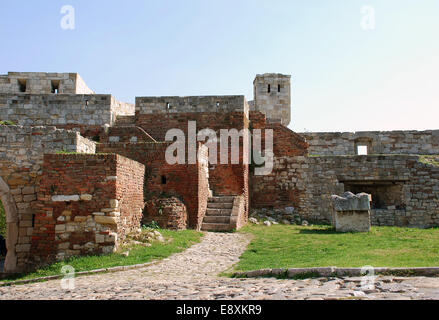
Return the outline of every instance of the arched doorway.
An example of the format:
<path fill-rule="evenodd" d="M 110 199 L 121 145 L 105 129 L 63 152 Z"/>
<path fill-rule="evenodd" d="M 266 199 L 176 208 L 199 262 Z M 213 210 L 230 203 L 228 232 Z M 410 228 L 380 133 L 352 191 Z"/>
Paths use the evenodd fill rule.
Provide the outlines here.
<path fill-rule="evenodd" d="M 4 265 L 3 270 L 0 270 L 1 271 L 9 273 L 16 272 L 17 270 L 17 266 L 16 245 L 18 241 L 18 219 L 17 208 L 13 197 L 8 186 L 0 176 L 0 198 L 4 212 L 5 217 L 6 231 L 5 237 L 6 243 L 7 253 L 4 261 Z"/>

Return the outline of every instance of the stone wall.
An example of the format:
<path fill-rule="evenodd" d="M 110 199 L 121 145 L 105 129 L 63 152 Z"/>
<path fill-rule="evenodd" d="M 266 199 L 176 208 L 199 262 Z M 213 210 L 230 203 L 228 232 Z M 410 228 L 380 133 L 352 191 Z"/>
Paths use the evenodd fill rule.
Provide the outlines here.
<path fill-rule="evenodd" d="M 439 130 L 430 130 L 426 131 L 406 131 L 358 132 L 354 133 L 350 132 L 332 132 L 310 133 L 299 133 L 306 138 L 310 146 L 308 151 L 312 155 L 353 155 L 357 154 L 356 146 L 368 146 L 368 154 L 421 154 L 426 155 L 435 154 L 439 154 Z"/>
<path fill-rule="evenodd" d="M 95 144 L 87 139 L 81 137 L 78 132 L 62 130 L 51 127 L 31 127 L 9 126 L 0 126 L 0 178 L 4 183 L 3 194 L 11 200 L 9 207 L 6 211 L 7 221 L 8 255 L 11 256 L 6 259 L 7 272 L 15 272 L 23 270 L 28 260 L 34 223 L 37 194 L 42 173 L 43 154 L 65 150 L 69 152 L 94 152 Z"/>
<path fill-rule="evenodd" d="M 277 74 L 267 74 L 257 75 L 254 81 L 254 100 L 251 104 L 251 111 L 259 111 L 266 115 L 269 122 L 279 123 L 285 126 L 288 126 L 291 120 L 291 87 L 290 80 L 291 76 L 287 75 Z"/>
<path fill-rule="evenodd" d="M 117 101 L 110 95 L 71 95 L 61 94 L 57 95 L 51 94 L 0 94 L 0 120 L 8 120 L 18 125 L 29 126 L 56 126 L 59 128 L 78 128 L 91 127 L 95 126 L 99 127 L 106 124 L 113 125 L 118 113 L 126 114 L 134 111 L 134 106 L 127 105 Z"/>
<path fill-rule="evenodd" d="M 52 154 L 44 156 L 43 175 L 41 180 L 32 241 L 31 254 L 35 264 L 44 264 L 55 259 L 60 260 L 71 256 L 110 253 L 116 250 L 118 241 L 124 239 L 127 234 L 138 229 L 142 218 L 144 166 L 134 161 L 115 154 L 97 155 L 63 154 Z"/>
<path fill-rule="evenodd" d="M 161 114 L 184 113 L 219 113 L 242 112 L 248 115 L 248 104 L 244 96 L 199 96 L 177 97 L 136 97 L 136 113 L 141 114 Z"/>
<path fill-rule="evenodd" d="M 52 73 L 30 72 L 10 72 L 6 75 L 0 75 L 0 93 L 17 93 L 24 92 L 30 94 L 49 94 L 53 93 L 66 94 L 94 94 L 94 92 L 89 88 L 78 74 L 74 73 Z"/>
<path fill-rule="evenodd" d="M 331 194 L 342 194 L 346 191 L 352 191 L 358 193 L 362 191 L 379 190 L 376 194 L 372 194 L 372 206 L 377 205 L 377 197 L 382 197 L 385 192 L 389 193 L 384 207 L 380 203 L 380 208 L 372 208 L 371 213 L 372 223 L 376 225 L 390 225 L 420 227 L 430 227 L 439 225 L 439 167 L 420 160 L 420 156 L 402 155 L 363 156 L 281 157 L 275 159 L 274 175 L 263 177 L 258 181 L 258 189 L 263 190 L 276 190 L 285 197 L 273 198 L 273 202 L 266 202 L 264 207 L 282 208 L 287 207 L 295 207 L 294 213 L 301 215 L 302 219 L 331 222 Z"/>

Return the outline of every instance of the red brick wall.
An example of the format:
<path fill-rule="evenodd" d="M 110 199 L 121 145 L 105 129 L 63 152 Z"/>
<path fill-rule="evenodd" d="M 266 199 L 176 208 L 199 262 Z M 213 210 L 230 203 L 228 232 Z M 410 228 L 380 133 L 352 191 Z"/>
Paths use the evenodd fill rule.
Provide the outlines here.
<path fill-rule="evenodd" d="M 61 259 L 69 256 L 110 252 L 116 245 L 116 238 L 123 238 L 127 232 L 139 227 L 143 206 L 143 190 L 144 166 L 136 162 L 115 154 L 98 155 L 70 154 L 48 154 L 44 156 L 43 173 L 41 180 L 31 250 L 36 259 L 35 263 L 50 261 L 56 258 Z M 62 201 L 54 201 L 56 196 L 80 196 L 80 200 Z M 103 223 L 103 218 L 114 223 Z"/>
<path fill-rule="evenodd" d="M 154 221 L 162 228 L 174 230 L 183 230 L 187 228 L 188 220 L 186 206 L 179 199 L 175 197 L 165 198 L 161 199 L 157 198 L 154 198 L 148 201 L 145 205 L 145 209 L 143 218 L 142 222 L 146 225 Z"/>

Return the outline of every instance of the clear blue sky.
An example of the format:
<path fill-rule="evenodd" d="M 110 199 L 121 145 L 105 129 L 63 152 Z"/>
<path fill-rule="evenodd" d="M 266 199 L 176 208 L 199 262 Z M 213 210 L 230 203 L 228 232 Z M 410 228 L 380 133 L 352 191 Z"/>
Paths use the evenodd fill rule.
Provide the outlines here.
<path fill-rule="evenodd" d="M 253 100 L 252 81 L 256 73 L 275 72 L 292 74 L 292 129 L 296 131 L 335 131 L 412 129 L 439 129 L 439 0 L 299 0 L 220 0 L 164 0 L 122 1 L 74 0 L 8 1 L 2 0 L 0 4 L 0 73 L 12 71 L 78 72 L 96 93 L 110 93 L 120 100 L 133 102 L 135 96 L 245 94 L 248 100 Z M 63 5 L 72 5 L 76 11 L 76 30 L 63 30 L 60 26 L 62 15 L 59 11 Z M 364 31 L 361 26 L 362 17 L 361 8 L 367 4 L 375 9 L 376 26 L 374 30 Z"/>

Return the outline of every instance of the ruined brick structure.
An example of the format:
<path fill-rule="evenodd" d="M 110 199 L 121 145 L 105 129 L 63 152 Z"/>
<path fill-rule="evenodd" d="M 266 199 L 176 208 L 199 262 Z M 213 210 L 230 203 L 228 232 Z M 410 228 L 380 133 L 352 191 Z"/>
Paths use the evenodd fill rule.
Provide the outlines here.
<path fill-rule="evenodd" d="M 238 229 L 246 224 L 250 212 L 260 210 L 276 210 L 282 212 L 282 218 L 292 221 L 297 218 L 331 223 L 331 195 L 347 191 L 372 194 L 370 217 L 372 224 L 423 227 L 439 226 L 439 159 L 439 131 L 414 131 L 339 133 L 296 133 L 287 128 L 291 120 L 291 76 L 271 73 L 256 76 L 254 83 L 254 100 L 248 102 L 244 96 L 170 97 L 137 97 L 135 105 L 118 101 L 108 94 L 95 94 L 77 74 L 47 73 L 11 73 L 0 77 L 0 121 L 14 122 L 11 126 L 0 125 L 0 196 L 6 212 L 8 252 L 4 266 L 6 272 L 15 272 L 76 255 L 109 253 L 117 249 L 119 241 L 143 223 L 158 222 L 162 227 L 180 230 L 187 228 L 213 231 Z M 264 175 L 255 175 L 257 164 L 253 160 L 245 163 L 244 148 L 248 133 L 253 136 L 254 130 L 262 130 L 262 150 L 253 147 L 252 153 L 266 154 L 267 141 L 264 133 L 273 132 L 274 169 Z M 223 131 L 235 130 L 242 135 L 238 138 L 239 154 L 233 164 L 231 146 L 224 154 L 210 149 L 206 137 L 197 138 L 197 132 L 209 128 L 219 137 Z M 184 163 L 169 164 L 166 160 L 167 150 L 176 142 L 167 140 L 170 128 L 185 134 Z M 227 163 L 219 163 L 223 154 L 229 158 Z M 358 155 L 361 147 L 370 155 Z"/>

